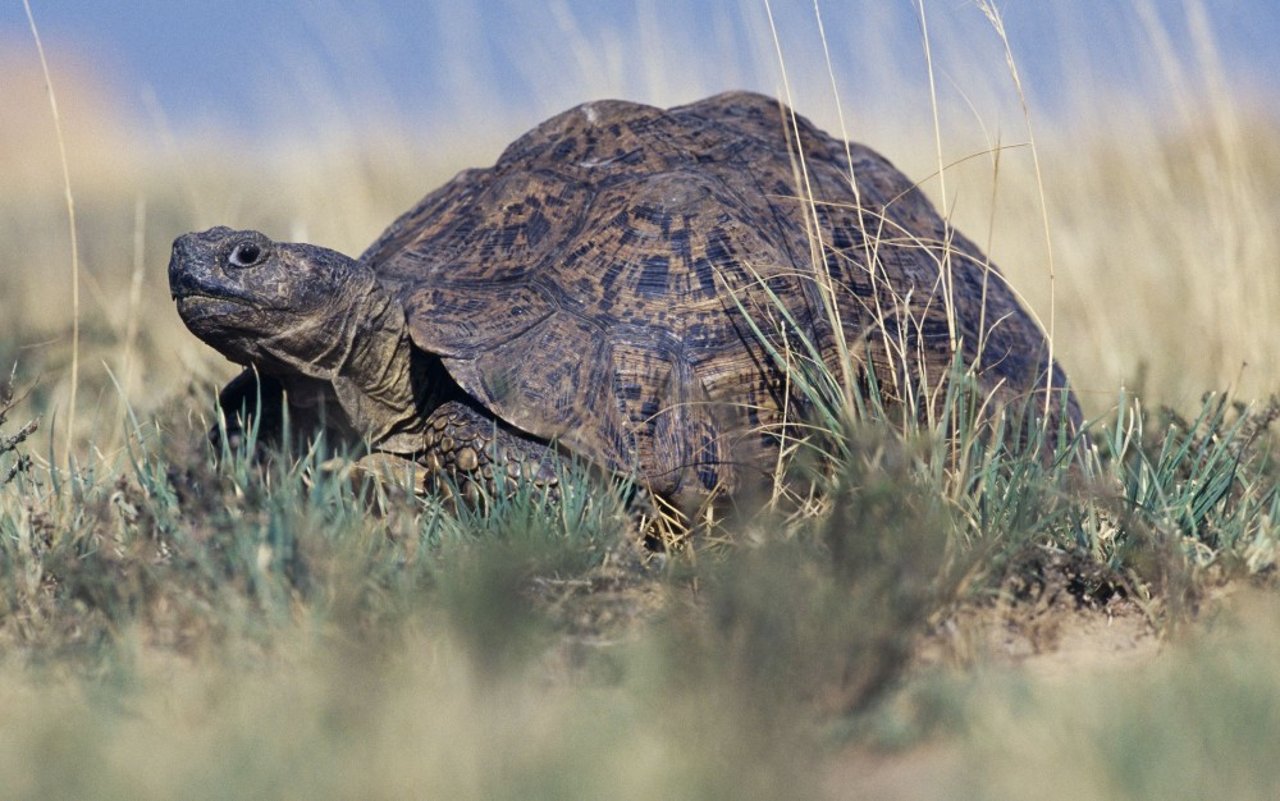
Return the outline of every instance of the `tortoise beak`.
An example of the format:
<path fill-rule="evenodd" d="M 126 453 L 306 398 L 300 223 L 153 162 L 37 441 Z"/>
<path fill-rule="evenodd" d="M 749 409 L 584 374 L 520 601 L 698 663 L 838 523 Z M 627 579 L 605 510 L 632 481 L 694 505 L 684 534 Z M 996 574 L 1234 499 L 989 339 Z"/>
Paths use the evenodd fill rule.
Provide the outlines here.
<path fill-rule="evenodd" d="M 171 298 L 177 300 L 190 294 L 196 289 L 197 282 L 187 267 L 193 263 L 194 255 L 191 241 L 194 235 L 189 233 L 175 239 L 171 251 L 171 256 L 168 268 L 169 283 Z"/>
<path fill-rule="evenodd" d="M 173 241 L 173 250 L 169 256 L 169 296 L 175 300 L 196 294 L 210 294 L 210 289 L 215 289 L 214 270 L 207 246 L 203 246 L 196 234 L 184 234 Z"/>
<path fill-rule="evenodd" d="M 215 228 L 205 232 L 184 234 L 174 239 L 168 271 L 171 298 L 177 300 L 191 296 L 223 297 L 234 294 L 233 286 L 219 265 L 217 255 L 217 243 L 226 233 L 232 233 L 230 228 Z"/>

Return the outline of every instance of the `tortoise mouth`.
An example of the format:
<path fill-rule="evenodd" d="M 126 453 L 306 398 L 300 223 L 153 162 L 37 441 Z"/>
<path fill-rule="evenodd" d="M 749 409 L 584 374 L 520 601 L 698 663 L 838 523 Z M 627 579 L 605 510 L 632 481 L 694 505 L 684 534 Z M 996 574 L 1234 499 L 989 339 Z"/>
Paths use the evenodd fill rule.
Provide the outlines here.
<path fill-rule="evenodd" d="M 174 297 L 179 315 L 185 322 L 189 323 L 258 309 L 258 305 L 239 297 L 227 295 L 217 295 L 200 292 L 185 292 Z"/>

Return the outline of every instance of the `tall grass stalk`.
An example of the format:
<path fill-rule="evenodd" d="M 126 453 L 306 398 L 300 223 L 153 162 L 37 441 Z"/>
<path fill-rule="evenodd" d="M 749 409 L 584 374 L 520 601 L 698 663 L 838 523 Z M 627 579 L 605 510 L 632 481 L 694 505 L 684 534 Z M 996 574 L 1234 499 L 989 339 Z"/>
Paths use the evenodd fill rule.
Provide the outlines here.
<path fill-rule="evenodd" d="M 1056 328 L 1056 277 L 1055 258 L 1050 218 L 1040 157 L 1026 95 L 1009 39 L 998 6 L 990 0 L 977 0 L 979 7 L 994 29 L 1003 46 L 1006 64 L 1018 98 L 1031 152 L 1041 218 L 1049 285 L 1048 307 L 1049 311 L 1047 331 L 1049 364 L 1053 365 Z M 1051 400 L 1056 389 L 1053 385 L 1053 369 L 1046 372 L 1046 388 L 1044 406 L 1044 413 L 1047 417 Z"/>
<path fill-rule="evenodd" d="M 54 125 L 62 172 L 64 194 L 68 220 L 71 260 L 72 334 L 72 355 L 65 443 L 61 461 L 69 466 L 75 433 L 75 422 L 79 373 L 80 307 L 80 287 L 79 250 L 75 206 L 65 142 L 56 96 L 42 41 L 28 0 L 23 0 L 23 4 L 38 54 L 45 81 L 50 110 Z"/>
<path fill-rule="evenodd" d="M 783 121 L 788 130 L 793 133 L 794 160 L 799 179 L 796 183 L 803 192 L 803 197 L 798 199 L 805 204 L 809 213 L 805 216 L 810 246 L 810 259 L 816 275 L 820 276 L 819 289 L 826 307 L 825 311 L 834 331 L 842 332 L 844 327 L 837 297 L 837 288 L 826 264 L 820 222 L 817 215 L 814 196 L 806 163 L 806 155 L 801 144 L 790 79 L 787 74 L 786 63 L 771 6 L 767 0 L 765 4 L 790 118 Z M 836 343 L 840 360 L 840 370 L 845 390 L 846 407 L 852 411 L 852 389 L 857 382 L 847 342 L 843 336 L 836 336 Z"/>
<path fill-rule="evenodd" d="M 917 0 L 918 17 L 921 30 L 921 42 L 925 57 L 933 128 L 935 152 L 938 170 L 937 175 L 939 183 L 939 210 L 945 225 L 945 238 L 942 244 L 943 252 L 939 267 L 939 274 L 942 285 L 944 308 L 947 321 L 950 346 L 953 352 L 959 350 L 960 344 L 957 339 L 955 314 L 951 250 L 950 243 L 952 234 L 946 180 L 945 162 L 942 149 L 941 115 L 938 102 L 935 71 L 924 0 Z"/>
<path fill-rule="evenodd" d="M 852 138 L 846 124 L 844 108 L 840 93 L 819 0 L 814 0 L 813 9 L 832 95 L 832 101 L 835 107 L 841 140 L 844 144 L 845 156 L 849 164 L 849 185 L 854 198 L 854 205 L 859 227 L 865 234 L 869 229 L 862 201 L 862 196 L 852 153 Z M 886 352 L 891 352 L 887 332 L 883 327 L 884 311 L 881 305 L 878 283 L 879 275 L 877 255 L 884 219 L 876 220 L 876 235 L 862 237 L 863 256 L 870 281 L 870 290 L 875 306 L 875 318 L 880 321 L 879 328 L 886 345 Z M 849 349 L 844 337 L 839 336 L 838 347 L 842 359 L 848 360 L 850 356 Z M 819 258 L 823 271 L 828 270 L 825 258 Z M 843 331 L 843 327 L 835 327 L 835 331 Z M 845 381 L 851 378 L 846 372 Z"/>

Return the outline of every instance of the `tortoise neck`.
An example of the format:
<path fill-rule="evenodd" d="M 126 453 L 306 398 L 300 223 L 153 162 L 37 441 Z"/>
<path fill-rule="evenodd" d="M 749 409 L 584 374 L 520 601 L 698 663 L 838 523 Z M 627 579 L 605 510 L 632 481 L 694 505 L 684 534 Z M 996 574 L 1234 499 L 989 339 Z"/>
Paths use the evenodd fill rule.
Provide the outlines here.
<path fill-rule="evenodd" d="M 430 404 L 436 388 L 410 338 L 401 304 L 369 272 L 359 287 L 355 287 L 341 329 L 348 346 L 335 371 L 325 377 L 331 382 L 338 399 L 357 434 L 376 449 L 407 453 L 422 450 L 423 406 Z"/>

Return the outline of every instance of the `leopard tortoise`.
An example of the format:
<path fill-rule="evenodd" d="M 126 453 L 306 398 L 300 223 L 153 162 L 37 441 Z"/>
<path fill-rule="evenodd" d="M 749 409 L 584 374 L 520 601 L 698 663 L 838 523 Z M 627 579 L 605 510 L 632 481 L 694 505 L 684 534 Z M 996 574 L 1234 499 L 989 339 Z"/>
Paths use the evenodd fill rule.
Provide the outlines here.
<path fill-rule="evenodd" d="M 798 432 L 820 389 L 812 376 L 838 376 L 899 405 L 928 406 L 960 363 L 997 409 L 1019 402 L 1054 431 L 1079 430 L 1080 409 L 1038 326 L 976 245 L 950 228 L 915 185 L 875 151 L 831 137 L 772 98 L 736 91 L 667 110 L 623 101 L 588 102 L 547 120 L 511 144 L 491 168 L 465 170 L 400 217 L 357 260 L 315 245 L 273 241 L 261 233 L 218 227 L 176 239 L 168 276 L 180 316 L 193 333 L 246 370 L 223 390 L 219 401 L 229 414 L 261 398 L 286 399 L 293 422 L 420 464 L 430 484 L 448 480 L 493 491 L 496 477 L 553 482 L 556 455 L 572 454 L 607 472 L 632 475 L 657 495 L 683 503 L 757 482 L 774 467 L 780 438 Z"/>

